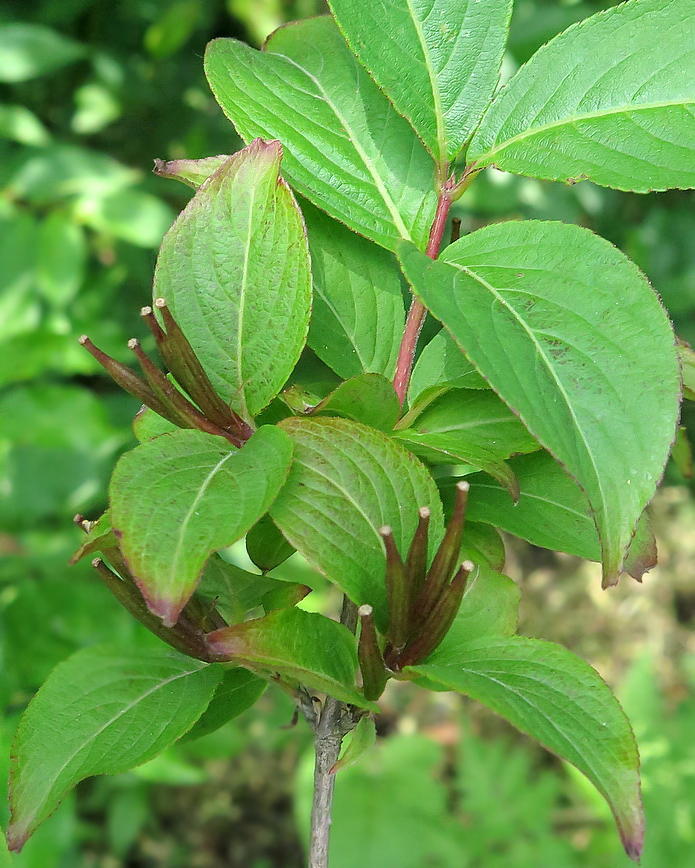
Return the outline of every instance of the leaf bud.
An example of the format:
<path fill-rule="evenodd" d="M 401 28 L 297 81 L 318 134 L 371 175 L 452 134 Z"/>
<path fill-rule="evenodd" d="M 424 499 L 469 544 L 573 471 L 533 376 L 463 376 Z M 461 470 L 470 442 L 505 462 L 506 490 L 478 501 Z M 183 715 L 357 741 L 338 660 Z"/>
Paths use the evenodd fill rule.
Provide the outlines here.
<path fill-rule="evenodd" d="M 375 701 L 382 695 L 388 677 L 372 616 L 373 608 L 366 604 L 359 607 L 358 611 L 361 627 L 358 648 L 358 658 L 363 681 L 363 690 L 366 700 Z"/>

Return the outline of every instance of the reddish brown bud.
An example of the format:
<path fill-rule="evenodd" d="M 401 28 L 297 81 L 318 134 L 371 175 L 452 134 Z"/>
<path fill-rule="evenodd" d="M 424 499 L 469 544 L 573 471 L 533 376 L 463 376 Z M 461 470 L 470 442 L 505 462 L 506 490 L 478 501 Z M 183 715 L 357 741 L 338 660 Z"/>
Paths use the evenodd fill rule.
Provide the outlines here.
<path fill-rule="evenodd" d="M 408 639 L 409 595 L 405 582 L 405 574 L 404 565 L 395 543 L 392 530 L 389 526 L 383 526 L 379 532 L 384 542 L 386 550 L 386 589 L 389 618 L 388 638 L 391 644 L 397 649 L 403 647 Z"/>
<path fill-rule="evenodd" d="M 166 330 L 158 341 L 158 347 L 165 364 L 177 380 L 209 419 L 221 428 L 237 427 L 241 421 L 216 392 L 190 343 L 177 323 L 163 298 L 157 298 L 154 304 L 161 314 Z"/>
<path fill-rule="evenodd" d="M 361 626 L 360 636 L 358 646 L 358 656 L 363 682 L 363 690 L 366 700 L 375 701 L 382 695 L 388 677 L 372 616 L 373 608 L 368 605 L 361 605 L 358 610 Z"/>
<path fill-rule="evenodd" d="M 128 343 L 128 347 L 132 350 L 138 360 L 149 385 L 156 397 L 166 408 L 169 414 L 166 418 L 183 428 L 195 428 L 204 432 L 224 437 L 237 446 L 241 445 L 238 437 L 234 437 L 229 431 L 222 429 L 204 416 L 198 408 L 194 406 L 166 375 L 158 369 L 141 348 L 140 342 L 136 339 L 131 339 Z"/>
<path fill-rule="evenodd" d="M 398 658 L 397 664 L 399 669 L 409 665 L 415 665 L 424 660 L 436 649 L 448 632 L 459 610 L 466 586 L 468 578 L 474 567 L 473 563 L 469 561 L 464 561 L 450 584 L 444 590 L 433 609 L 423 623 L 418 635 L 403 651 Z"/>
<path fill-rule="evenodd" d="M 408 552 L 405 563 L 405 583 L 408 591 L 411 607 L 418 597 L 424 585 L 427 571 L 428 535 L 431 512 L 428 507 L 420 507 L 419 512 L 419 521 Z"/>
<path fill-rule="evenodd" d="M 79 338 L 79 343 L 96 359 L 119 386 L 158 413 L 176 424 L 178 424 L 171 416 L 166 407 L 155 395 L 151 388 L 142 380 L 131 369 L 99 350 L 85 334 Z"/>
<path fill-rule="evenodd" d="M 422 625 L 436 605 L 444 589 L 448 584 L 457 566 L 460 555 L 461 544 L 468 493 L 470 486 L 465 480 L 457 483 L 456 488 L 456 500 L 453 515 L 446 530 L 445 534 L 428 572 L 425 584 L 419 597 L 414 604 L 414 616 Z"/>

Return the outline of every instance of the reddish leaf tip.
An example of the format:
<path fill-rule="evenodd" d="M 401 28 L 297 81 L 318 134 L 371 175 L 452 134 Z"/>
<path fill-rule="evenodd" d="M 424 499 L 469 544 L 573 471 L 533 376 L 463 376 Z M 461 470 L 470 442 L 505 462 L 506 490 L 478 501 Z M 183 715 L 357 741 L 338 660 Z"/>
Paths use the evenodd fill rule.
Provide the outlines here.
<path fill-rule="evenodd" d="M 633 838 L 623 838 L 622 842 L 626 853 L 629 858 L 637 864 L 639 864 L 641 859 L 643 849 L 644 837 L 644 830 L 641 828 Z"/>
<path fill-rule="evenodd" d="M 12 852 L 19 853 L 30 836 L 30 832 L 24 828 L 24 830 L 16 829 L 16 825 L 12 822 L 7 826 L 6 839 L 8 850 Z"/>

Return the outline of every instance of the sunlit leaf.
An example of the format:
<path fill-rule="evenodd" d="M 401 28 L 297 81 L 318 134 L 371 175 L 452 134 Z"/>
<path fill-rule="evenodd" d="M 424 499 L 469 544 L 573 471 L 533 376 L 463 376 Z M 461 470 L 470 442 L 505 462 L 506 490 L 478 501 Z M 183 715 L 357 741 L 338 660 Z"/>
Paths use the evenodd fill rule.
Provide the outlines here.
<path fill-rule="evenodd" d="M 467 159 L 480 166 L 493 165 L 506 171 L 542 178 L 574 181 L 587 178 L 601 185 L 639 192 L 695 187 L 695 6 L 690 2 L 654 0 L 628 0 L 572 26 L 539 50 L 499 93 L 474 136 Z"/>
<path fill-rule="evenodd" d="M 164 239 L 155 273 L 155 295 L 164 297 L 222 398 L 246 419 L 255 415 L 277 395 L 295 365 L 307 336 L 311 291 L 307 242 L 301 215 L 289 188 L 279 176 L 282 148 L 278 142 L 265 143 L 259 140 L 227 160 L 198 191 Z"/>
<path fill-rule="evenodd" d="M 267 425 L 257 431 L 242 449 L 236 450 L 225 439 L 193 430 L 182 430 L 148 441 L 121 458 L 114 472 L 110 487 L 111 517 L 122 551 L 151 611 L 172 625 L 197 585 L 203 567 L 210 554 L 235 542 L 265 513 L 283 484 L 291 462 L 292 446 L 286 433 Z"/>
<path fill-rule="evenodd" d="M 575 225 L 527 221 L 496 224 L 460 239 L 445 250 L 442 261 L 434 262 L 405 244 L 401 255 L 406 274 L 433 314 L 443 322 L 467 355 L 535 437 L 565 466 L 587 494 L 600 535 L 605 584 L 615 583 L 638 518 L 653 495 L 673 440 L 678 412 L 680 385 L 674 338 L 668 318 L 644 276 L 622 253 L 591 232 Z"/>
<path fill-rule="evenodd" d="M 402 115 L 408 119 L 434 156 L 444 162 L 454 158 L 476 127 L 496 87 L 505 44 L 512 5 L 511 0 L 379 0 L 364 4 L 357 15 L 354 0 L 330 0 L 330 5 L 350 46 Z"/>
<path fill-rule="evenodd" d="M 407 122 L 398 114 L 351 53 L 331 17 L 324 17 L 295 22 L 273 33 L 261 53 L 234 39 L 216 39 L 207 46 L 205 62 L 206 75 L 217 100 L 246 142 L 258 137 L 279 139 L 286 149 L 283 171 L 290 182 L 303 195 L 354 230 L 391 250 L 399 238 L 407 238 L 424 249 L 436 206 L 433 161 Z"/>

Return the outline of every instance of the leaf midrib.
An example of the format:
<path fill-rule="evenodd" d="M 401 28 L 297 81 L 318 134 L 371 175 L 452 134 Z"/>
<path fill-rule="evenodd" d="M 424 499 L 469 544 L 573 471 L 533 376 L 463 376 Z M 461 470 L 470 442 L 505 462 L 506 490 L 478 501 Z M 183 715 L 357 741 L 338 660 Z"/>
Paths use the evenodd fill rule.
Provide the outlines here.
<path fill-rule="evenodd" d="M 326 104 L 332 111 L 349 136 L 349 141 L 361 159 L 390 214 L 396 228 L 404 239 L 413 241 L 408 231 L 394 202 L 390 196 L 383 181 L 372 162 L 360 144 L 351 127 L 342 115 L 318 79 L 305 68 L 288 56 L 280 53 L 270 52 L 291 64 L 303 73 L 314 85 L 324 100 Z"/>
<path fill-rule="evenodd" d="M 155 685 L 134 699 L 115 714 L 90 736 L 81 742 L 78 748 L 71 754 L 54 774 L 51 789 L 55 786 L 59 778 L 71 762 L 100 735 L 117 720 L 156 691 L 163 688 L 177 680 L 183 678 L 200 671 L 202 667 L 197 668 L 176 674 L 162 681 L 158 681 Z M 46 803 L 47 799 L 44 799 L 41 805 L 37 805 L 31 816 L 34 820 L 38 816 L 41 807 Z M 31 818 L 25 824 L 28 829 L 31 825 Z M 78 774 L 83 773 L 79 770 Z"/>
<path fill-rule="evenodd" d="M 417 17 L 411 0 L 406 1 L 423 55 L 433 97 L 436 128 L 436 139 L 439 153 L 435 157 L 440 161 L 446 158 L 446 136 L 444 126 L 444 119 L 441 95 L 435 71 L 432 66 L 430 53 L 420 22 Z"/>
<path fill-rule="evenodd" d="M 518 323 L 526 333 L 539 356 L 543 362 L 556 385 L 560 395 L 564 401 L 574 423 L 575 429 L 579 435 L 594 472 L 595 480 L 603 509 L 603 516 L 607 514 L 607 503 L 600 473 L 598 471 L 592 450 L 590 448 L 583 430 L 579 423 L 569 397 L 554 368 L 537 339 L 534 331 L 512 305 L 490 284 L 480 276 L 467 267 L 447 260 L 448 264 L 463 273 L 467 274 L 490 292 L 493 297 L 507 310 L 512 314 Z M 603 551 L 610 549 L 604 543 L 602 532 L 599 533 Z M 608 531 L 607 526 L 603 530 Z"/>
<path fill-rule="evenodd" d="M 171 564 L 171 568 L 169 572 L 169 587 L 172 588 L 176 586 L 177 582 L 177 575 L 179 571 L 179 561 L 187 528 L 197 507 L 214 479 L 224 464 L 238 453 L 238 449 L 224 456 L 217 463 L 211 470 L 201 485 L 184 518 L 180 526 L 177 544 L 172 557 Z"/>
<path fill-rule="evenodd" d="M 542 133 L 565 126 L 571 126 L 583 121 L 603 118 L 610 115 L 636 113 L 672 106 L 682 106 L 695 105 L 695 101 L 683 99 L 655 103 L 619 106 L 599 111 L 566 116 L 560 119 L 538 126 L 531 126 L 522 132 L 489 149 L 481 155 L 473 159 L 473 164 L 486 163 L 499 153 L 518 143 Z"/>

